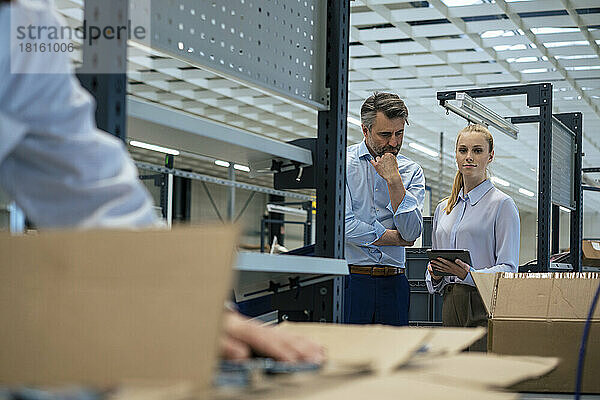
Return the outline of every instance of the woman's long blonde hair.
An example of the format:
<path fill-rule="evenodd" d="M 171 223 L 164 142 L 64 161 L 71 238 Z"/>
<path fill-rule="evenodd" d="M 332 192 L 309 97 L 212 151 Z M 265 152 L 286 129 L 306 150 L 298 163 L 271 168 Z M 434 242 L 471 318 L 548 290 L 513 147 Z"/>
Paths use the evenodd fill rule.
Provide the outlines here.
<path fill-rule="evenodd" d="M 471 124 L 462 129 L 458 134 L 456 139 L 455 150 L 457 149 L 459 139 L 463 133 L 468 133 L 477 132 L 483 134 L 488 143 L 490 154 L 494 148 L 494 140 L 489 130 L 484 125 L 478 124 Z M 448 201 L 445 210 L 448 215 L 456 205 L 460 191 L 464 185 L 463 177 L 459 170 L 457 170 L 454 180 L 451 193 L 449 197 L 447 197 Z M 486 179 L 487 177 L 487 170 L 486 172 Z"/>

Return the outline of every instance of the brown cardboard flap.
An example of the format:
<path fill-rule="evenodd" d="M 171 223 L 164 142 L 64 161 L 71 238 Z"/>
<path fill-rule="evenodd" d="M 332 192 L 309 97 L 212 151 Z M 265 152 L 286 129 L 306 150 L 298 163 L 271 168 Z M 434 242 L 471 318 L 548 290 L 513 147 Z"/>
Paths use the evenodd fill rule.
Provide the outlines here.
<path fill-rule="evenodd" d="M 484 273 L 478 272 L 471 272 L 472 277 L 474 281 L 485 306 L 490 316 L 494 313 L 494 303 L 495 287 L 499 274 Z"/>
<path fill-rule="evenodd" d="M 461 385 L 504 388 L 525 380 L 545 375 L 554 369 L 558 363 L 558 358 L 513 356 L 501 356 L 490 354 L 471 352 L 442 357 L 430 358 L 411 362 L 409 371 L 422 379 L 426 377 L 433 382 Z"/>
<path fill-rule="evenodd" d="M 524 273 L 520 274 L 503 274 L 498 278 L 493 316 L 497 318 L 518 319 L 522 318 L 537 319 L 555 319 L 574 320 L 586 318 L 596 289 L 600 283 L 600 274 L 596 273 Z M 596 309 L 594 316 L 595 320 L 600 318 L 600 309 Z"/>
<path fill-rule="evenodd" d="M 191 381 L 201 387 L 209 386 L 217 351 L 217 338 L 224 301 L 229 287 L 234 246 L 238 230 L 232 227 L 219 225 L 210 227 L 177 229 L 172 231 L 144 231 L 59 232 L 20 237 L 0 236 L 0 338 L 0 383 L 8 385 L 28 384 L 51 385 L 70 383 L 86 385 L 111 385 L 130 379 L 169 381 Z"/>
<path fill-rule="evenodd" d="M 526 317 L 535 318 L 547 318 L 553 282 L 552 279 L 539 278 L 531 274 L 519 274 L 521 277 L 507 278 L 501 275 L 497 283 L 495 306 L 493 316 L 495 318 L 501 318 L 505 317 L 514 318 L 522 318 Z"/>
<path fill-rule="evenodd" d="M 553 284 L 550 300 L 548 317 L 552 319 L 587 319 L 588 313 L 597 288 L 600 283 L 600 274 L 588 274 L 588 278 L 565 277 L 561 279 L 555 278 Z M 600 307 L 596 307 L 593 317 L 596 320 L 600 320 Z"/>
<path fill-rule="evenodd" d="M 301 336 L 308 337 L 321 344 L 326 348 L 329 368 L 333 369 L 342 368 L 367 368 L 380 372 L 387 372 L 406 363 L 425 342 L 431 333 L 431 330 L 423 329 L 416 329 L 405 327 L 395 327 L 379 325 L 352 325 L 309 323 L 282 323 L 276 329 L 283 329 Z"/>
<path fill-rule="evenodd" d="M 486 329 L 482 327 L 472 328 L 443 328 L 430 328 L 431 335 L 426 340 L 427 351 L 426 355 L 454 354 L 460 352 L 468 347 L 486 334 Z M 424 328 L 412 328 L 415 329 L 426 329 Z"/>

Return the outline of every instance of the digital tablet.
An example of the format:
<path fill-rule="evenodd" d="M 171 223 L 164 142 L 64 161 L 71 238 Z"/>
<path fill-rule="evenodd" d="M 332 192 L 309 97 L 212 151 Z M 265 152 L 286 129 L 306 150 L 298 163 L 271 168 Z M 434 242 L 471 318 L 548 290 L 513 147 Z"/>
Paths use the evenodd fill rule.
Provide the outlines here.
<path fill-rule="evenodd" d="M 428 256 L 429 260 L 434 260 L 438 258 L 443 258 L 453 262 L 457 259 L 461 260 L 469 265 L 472 265 L 470 254 L 468 250 L 455 249 L 435 249 L 437 250 L 428 249 L 426 252 Z M 435 275 L 442 276 L 453 276 L 452 274 L 443 272 L 435 269 L 436 268 L 432 265 Z"/>

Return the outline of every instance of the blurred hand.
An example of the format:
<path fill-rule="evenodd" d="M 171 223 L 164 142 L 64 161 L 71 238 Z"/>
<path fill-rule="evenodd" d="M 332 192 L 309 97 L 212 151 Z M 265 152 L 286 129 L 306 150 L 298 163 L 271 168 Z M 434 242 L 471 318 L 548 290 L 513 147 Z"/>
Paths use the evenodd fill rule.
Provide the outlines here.
<path fill-rule="evenodd" d="M 430 263 L 436 270 L 451 274 L 456 276 L 463 280 L 466 278 L 470 270 L 471 266 L 458 259 L 453 262 L 443 258 L 439 257 L 436 259 L 431 261 Z"/>
<path fill-rule="evenodd" d="M 241 360 L 249 358 L 254 353 L 258 355 L 272 358 L 278 361 L 293 362 L 307 362 L 321 364 L 325 359 L 325 352 L 323 347 L 302 337 L 298 336 L 266 326 L 261 325 L 242 316 L 236 312 L 227 311 L 224 320 L 224 331 L 221 337 L 221 356 L 226 359 L 233 360 Z"/>

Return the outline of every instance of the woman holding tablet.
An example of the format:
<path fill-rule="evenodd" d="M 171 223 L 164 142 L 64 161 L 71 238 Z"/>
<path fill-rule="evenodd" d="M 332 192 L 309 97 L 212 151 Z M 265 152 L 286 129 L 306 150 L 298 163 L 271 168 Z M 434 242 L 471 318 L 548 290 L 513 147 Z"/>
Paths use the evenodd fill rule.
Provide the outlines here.
<path fill-rule="evenodd" d="M 433 221 L 432 249 L 464 249 L 469 250 L 472 266 L 458 259 L 454 260 L 438 258 L 430 262 L 426 274 L 426 283 L 431 294 L 437 292 L 443 294 L 443 305 L 442 318 L 444 326 L 464 327 L 487 326 L 487 312 L 471 276 L 470 271 L 495 273 L 501 271 L 516 272 L 519 258 L 520 232 L 520 224 L 518 210 L 513 200 L 507 195 L 494 187 L 487 175 L 487 168 L 494 158 L 494 149 L 493 138 L 487 128 L 482 125 L 468 125 L 458 133 L 456 144 L 456 155 L 457 171 L 450 196 L 442 201 L 436 208 Z M 486 342 L 484 338 L 471 346 L 471 350 L 486 351 Z"/>

